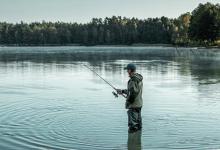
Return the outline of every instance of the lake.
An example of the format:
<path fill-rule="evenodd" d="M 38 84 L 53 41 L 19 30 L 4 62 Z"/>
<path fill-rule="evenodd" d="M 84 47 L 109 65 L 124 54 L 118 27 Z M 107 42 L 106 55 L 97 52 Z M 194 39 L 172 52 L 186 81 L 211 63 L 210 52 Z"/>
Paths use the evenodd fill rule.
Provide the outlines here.
<path fill-rule="evenodd" d="M 59 149 L 95 150 L 154 149 L 220 149 L 220 49 L 207 49 L 148 47 L 0 47 L 0 149 L 8 150 L 19 149 Z M 143 75 L 144 79 L 144 86 L 143 95 L 144 105 L 142 111 L 143 127 L 142 131 L 132 134 L 128 134 L 126 109 L 124 107 L 124 97 L 115 98 L 112 94 L 112 89 L 89 70 L 83 66 L 85 64 L 96 70 L 101 76 L 114 85 L 119 88 L 126 88 L 128 77 L 127 73 L 123 69 L 126 64 L 131 62 L 135 63 L 137 67 L 137 71 Z"/>

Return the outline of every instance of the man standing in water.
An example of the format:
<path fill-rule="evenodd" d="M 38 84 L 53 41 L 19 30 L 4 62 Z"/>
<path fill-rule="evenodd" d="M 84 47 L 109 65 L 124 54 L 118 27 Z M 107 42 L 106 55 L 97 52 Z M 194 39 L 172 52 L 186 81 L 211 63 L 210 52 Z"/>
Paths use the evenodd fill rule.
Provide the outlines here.
<path fill-rule="evenodd" d="M 135 132 L 141 129 L 142 127 L 141 109 L 143 104 L 142 96 L 143 82 L 142 83 L 143 78 L 141 74 L 136 73 L 136 66 L 133 64 L 129 64 L 123 69 L 127 70 L 128 74 L 130 78 L 127 85 L 127 89 L 123 90 L 119 89 L 117 91 L 118 94 L 126 94 L 127 96 L 125 105 L 126 109 L 128 109 L 127 113 L 128 115 L 128 124 L 129 130 L 127 130 L 131 133 Z"/>

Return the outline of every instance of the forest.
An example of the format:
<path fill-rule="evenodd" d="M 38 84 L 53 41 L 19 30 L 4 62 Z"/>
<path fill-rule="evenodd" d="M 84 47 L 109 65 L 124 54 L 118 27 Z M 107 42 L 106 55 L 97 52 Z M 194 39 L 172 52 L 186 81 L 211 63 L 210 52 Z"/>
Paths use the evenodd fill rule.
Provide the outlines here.
<path fill-rule="evenodd" d="M 81 23 L 49 22 L 45 21 L 39 22 L 26 23 L 21 21 L 20 23 L 14 23 L 0 22 L 0 45 L 30 46 L 31 45 L 69 45 L 73 44 L 78 45 L 121 45 L 144 44 L 169 44 L 181 46 L 220 46 L 220 4 L 205 3 L 207 4 L 201 4 L 191 12 L 184 13 L 177 18 L 169 18 L 165 17 L 141 19 L 135 18 L 130 18 L 118 16 L 107 17 L 103 19 L 101 18 L 94 18 L 88 23 Z"/>

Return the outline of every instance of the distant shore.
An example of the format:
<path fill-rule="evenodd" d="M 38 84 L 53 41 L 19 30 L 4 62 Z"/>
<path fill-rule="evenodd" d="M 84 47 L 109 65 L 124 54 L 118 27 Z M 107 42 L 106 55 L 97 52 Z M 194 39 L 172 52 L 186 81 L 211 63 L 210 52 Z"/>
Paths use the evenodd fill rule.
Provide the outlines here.
<path fill-rule="evenodd" d="M 136 44 L 124 45 L 110 45 L 112 44 L 106 45 L 91 45 L 75 44 L 4 44 L 0 45 L 0 47 L 58 47 L 63 46 L 61 47 L 69 46 L 73 46 L 96 47 L 165 47 L 182 48 L 202 48 L 206 49 L 207 47 L 207 49 L 214 48 L 220 48 L 220 44 L 219 46 L 210 46 L 206 47 L 202 46 L 184 46 L 169 44 L 150 44 L 134 43 Z"/>

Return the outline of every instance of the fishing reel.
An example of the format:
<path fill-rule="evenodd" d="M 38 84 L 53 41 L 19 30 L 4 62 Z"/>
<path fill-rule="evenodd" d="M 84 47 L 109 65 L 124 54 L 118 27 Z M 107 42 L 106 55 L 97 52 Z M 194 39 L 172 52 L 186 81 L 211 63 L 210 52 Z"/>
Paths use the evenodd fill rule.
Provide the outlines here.
<path fill-rule="evenodd" d="M 117 94 L 114 90 L 112 93 L 115 97 L 116 98 L 120 97 L 118 95 L 118 92 Z"/>
<path fill-rule="evenodd" d="M 123 94 L 117 93 L 114 91 L 112 93 L 115 97 L 116 98 L 120 97 L 118 96 L 120 95 L 125 98 L 127 98 L 127 95 L 126 95 L 122 93 Z"/>

